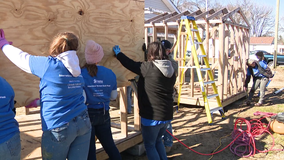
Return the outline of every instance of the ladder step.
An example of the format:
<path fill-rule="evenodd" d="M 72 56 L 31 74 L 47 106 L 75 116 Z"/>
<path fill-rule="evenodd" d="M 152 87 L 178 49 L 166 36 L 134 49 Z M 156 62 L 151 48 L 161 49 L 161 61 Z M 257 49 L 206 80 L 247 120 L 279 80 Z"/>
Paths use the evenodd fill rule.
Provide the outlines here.
<path fill-rule="evenodd" d="M 215 107 L 217 108 L 210 109 L 211 114 L 212 113 L 216 112 L 220 110 L 224 110 L 223 109 L 222 107 Z"/>
<path fill-rule="evenodd" d="M 215 94 L 207 96 L 208 99 L 213 98 L 218 96 L 218 94 Z"/>
<path fill-rule="evenodd" d="M 204 82 L 204 85 L 215 83 L 215 81 L 206 81 L 208 82 Z"/>
<path fill-rule="evenodd" d="M 204 71 L 211 70 L 211 68 L 202 68 L 199 70 Z"/>
<path fill-rule="evenodd" d="M 196 29 L 191 29 L 191 31 L 195 32 L 199 31 Z"/>
<path fill-rule="evenodd" d="M 194 44 L 198 44 L 199 45 L 204 43 L 201 42 L 194 42 Z"/>
<path fill-rule="evenodd" d="M 182 66 L 178 68 L 186 68 L 184 69 L 192 68 L 196 68 L 191 66 L 186 67 L 188 66 Z"/>
<path fill-rule="evenodd" d="M 198 55 L 197 54 L 198 58 L 203 58 L 208 56 L 205 55 Z"/>

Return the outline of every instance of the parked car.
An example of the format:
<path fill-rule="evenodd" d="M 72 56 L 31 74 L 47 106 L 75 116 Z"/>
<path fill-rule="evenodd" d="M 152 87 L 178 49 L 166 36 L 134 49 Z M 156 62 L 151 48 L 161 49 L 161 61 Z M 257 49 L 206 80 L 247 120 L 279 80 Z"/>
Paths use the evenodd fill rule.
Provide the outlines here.
<path fill-rule="evenodd" d="M 249 56 L 251 60 L 252 55 L 255 55 L 258 51 L 262 51 L 267 62 L 269 67 L 272 67 L 274 62 L 273 63 L 274 59 L 274 55 L 270 53 L 266 52 L 268 51 L 260 50 L 256 50 L 254 51 L 250 51 L 250 55 Z M 277 55 L 277 65 L 281 65 L 282 64 L 283 66 L 284 62 L 284 55 Z"/>

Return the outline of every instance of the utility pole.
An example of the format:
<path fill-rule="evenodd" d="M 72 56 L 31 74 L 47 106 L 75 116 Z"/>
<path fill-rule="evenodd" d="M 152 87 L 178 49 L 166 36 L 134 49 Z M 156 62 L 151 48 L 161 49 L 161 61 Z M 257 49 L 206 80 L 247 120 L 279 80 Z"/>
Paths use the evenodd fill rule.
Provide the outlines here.
<path fill-rule="evenodd" d="M 275 31 L 274 46 L 274 58 L 273 63 L 274 61 L 273 68 L 276 68 L 277 60 L 278 44 L 278 28 L 279 24 L 278 26 L 279 20 L 279 6 L 280 0 L 276 0 L 276 12 L 275 27 Z"/>

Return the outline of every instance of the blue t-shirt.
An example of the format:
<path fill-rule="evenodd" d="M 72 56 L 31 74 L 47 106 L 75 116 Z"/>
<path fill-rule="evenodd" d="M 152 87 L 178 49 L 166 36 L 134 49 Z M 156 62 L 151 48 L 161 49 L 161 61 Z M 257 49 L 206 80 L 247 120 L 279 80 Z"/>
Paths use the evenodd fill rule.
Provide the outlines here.
<path fill-rule="evenodd" d="M 255 77 L 266 77 L 264 75 L 260 74 L 259 69 L 258 71 L 258 67 L 257 64 L 254 68 L 253 66 L 253 70 L 252 68 Z M 261 61 L 259 61 L 260 68 L 261 67 L 264 69 L 268 68 L 267 67 L 267 62 L 263 60 Z"/>
<path fill-rule="evenodd" d="M 98 67 L 98 71 L 96 76 L 92 77 L 89 74 L 86 68 L 84 68 L 81 70 L 85 83 L 84 89 L 86 93 L 86 103 L 88 107 L 88 108 L 92 108 L 96 109 L 105 108 L 105 110 L 109 110 L 109 106 L 110 98 L 112 90 L 116 90 L 117 89 L 117 85 L 116 76 L 111 70 L 105 67 L 101 66 L 96 66 Z"/>
<path fill-rule="evenodd" d="M 48 130 L 59 127 L 67 123 L 72 119 L 77 116 L 82 112 L 87 109 L 86 105 L 84 104 L 83 89 L 84 81 L 82 75 L 77 77 L 73 77 L 71 73 L 67 69 L 61 61 L 56 58 L 49 56 L 50 57 L 35 56 L 31 56 L 29 60 L 30 68 L 33 74 L 40 78 L 40 83 L 39 87 L 40 89 L 41 107 L 42 129 L 43 131 Z"/>
<path fill-rule="evenodd" d="M 0 77 L 0 144 L 8 140 L 12 137 L 14 136 L 14 134 L 19 132 L 19 128 L 18 123 L 14 118 L 15 117 L 15 113 L 13 112 L 14 106 L 14 97 L 15 95 L 13 89 L 10 85 L 4 78 Z"/>

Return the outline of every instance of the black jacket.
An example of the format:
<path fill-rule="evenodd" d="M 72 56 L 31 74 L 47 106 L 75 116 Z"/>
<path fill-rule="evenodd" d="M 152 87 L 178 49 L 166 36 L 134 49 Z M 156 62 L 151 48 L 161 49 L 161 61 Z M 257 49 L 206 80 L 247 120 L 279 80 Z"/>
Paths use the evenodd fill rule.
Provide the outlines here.
<path fill-rule="evenodd" d="M 138 95 L 139 113 L 141 117 L 146 119 L 163 121 L 168 120 L 173 120 L 173 90 L 176 79 L 176 75 L 174 74 L 174 70 L 169 60 L 157 60 L 154 62 L 136 62 L 128 58 L 127 56 L 120 52 L 117 56 L 117 58 L 125 68 L 139 75 L 138 86 Z"/>

